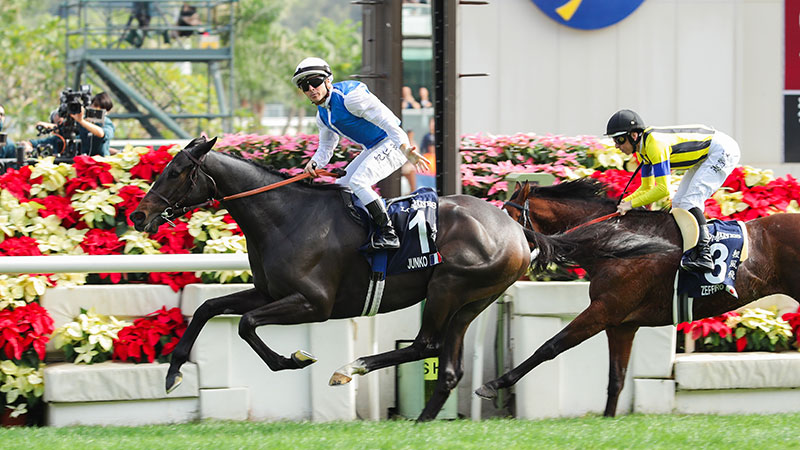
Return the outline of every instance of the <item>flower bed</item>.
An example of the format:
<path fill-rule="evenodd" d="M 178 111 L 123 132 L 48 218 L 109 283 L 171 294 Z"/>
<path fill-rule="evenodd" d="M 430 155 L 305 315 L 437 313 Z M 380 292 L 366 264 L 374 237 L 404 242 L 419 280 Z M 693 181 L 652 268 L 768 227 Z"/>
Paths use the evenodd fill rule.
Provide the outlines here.
<path fill-rule="evenodd" d="M 152 236 L 134 231 L 128 217 L 156 178 L 180 149 L 176 146 L 156 148 L 134 147 L 109 157 L 76 156 L 74 164 L 56 164 L 53 158 L 44 158 L 35 165 L 10 170 L 0 176 L 0 255 L 215 253 L 246 252 L 246 243 L 241 231 L 224 209 L 197 210 L 161 227 Z M 637 163 L 613 148 L 610 142 L 591 136 L 570 137 L 546 135 L 520 134 L 508 136 L 465 135 L 462 139 L 462 191 L 500 205 L 508 189 L 504 176 L 513 172 L 541 172 L 553 174 L 559 181 L 590 176 L 609 183 L 609 197 L 619 196 Z M 176 291 L 191 282 L 221 283 L 250 281 L 249 271 L 212 271 L 204 272 L 157 273 L 45 274 L 0 275 L 0 360 L 5 402 L 18 409 L 22 401 L 35 402 L 37 389 L 18 381 L 23 378 L 35 387 L 43 354 L 39 354 L 52 331 L 52 322 L 44 309 L 37 310 L 37 299 L 48 287 L 86 284 L 149 283 L 168 285 Z M 770 172 L 744 166 L 736 169 L 718 192 L 706 202 L 706 213 L 714 218 L 747 220 L 780 212 L 800 212 L 800 184 L 791 176 L 775 179 Z M 217 148 L 297 175 L 316 149 L 319 141 L 316 135 L 282 136 L 228 135 L 218 141 Z M 174 321 L 168 333 L 155 335 L 152 326 L 136 338 L 153 346 L 139 346 L 139 355 L 151 360 L 162 358 L 182 331 Z M 70 343 L 75 361 L 92 362 L 107 357 L 106 339 L 100 338 L 90 347 L 91 331 L 84 341 Z M 361 148 L 343 139 L 328 169 L 344 167 Z M 126 348 L 114 354 L 123 360 L 137 355 L 132 333 Z M 34 316 L 31 327 L 23 330 L 17 317 L 5 318 L 25 314 Z M 742 337 L 731 331 L 736 341 L 720 336 L 726 343 L 736 345 Z M 797 334 L 800 319 L 786 319 Z M 630 186 L 631 191 L 640 185 L 637 179 Z M 673 176 L 673 190 L 681 177 Z M 668 206 L 666 200 L 654 207 Z"/>
<path fill-rule="evenodd" d="M 779 317 L 775 311 L 767 310 L 760 308 L 744 309 L 741 313 L 733 311 L 719 316 L 679 324 L 677 328 L 679 334 L 678 345 L 678 351 L 683 350 L 685 340 L 681 337 L 687 337 L 694 341 L 695 351 L 706 352 L 728 352 L 761 351 L 776 352 L 789 350 L 793 348 L 800 350 L 798 335 L 800 331 L 800 309 L 794 313 L 787 313 Z"/>

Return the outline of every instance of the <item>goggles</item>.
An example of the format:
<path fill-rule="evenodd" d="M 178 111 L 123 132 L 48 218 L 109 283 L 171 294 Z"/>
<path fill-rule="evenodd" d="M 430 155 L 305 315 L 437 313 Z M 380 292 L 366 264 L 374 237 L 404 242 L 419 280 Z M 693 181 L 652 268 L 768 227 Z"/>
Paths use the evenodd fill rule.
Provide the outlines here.
<path fill-rule="evenodd" d="M 618 145 L 622 145 L 626 142 L 628 134 L 624 134 L 623 135 L 615 136 L 613 137 L 613 141 Z"/>
<path fill-rule="evenodd" d="M 309 91 L 309 86 L 314 88 L 318 88 L 325 81 L 326 77 L 317 76 L 315 77 L 309 77 L 300 81 L 297 86 L 304 92 Z"/>

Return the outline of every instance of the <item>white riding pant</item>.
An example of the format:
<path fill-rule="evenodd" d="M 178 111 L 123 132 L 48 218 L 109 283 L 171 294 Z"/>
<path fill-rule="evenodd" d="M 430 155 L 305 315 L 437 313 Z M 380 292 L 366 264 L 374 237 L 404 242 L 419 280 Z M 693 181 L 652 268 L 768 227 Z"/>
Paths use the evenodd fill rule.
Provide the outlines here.
<path fill-rule="evenodd" d="M 740 160 L 740 149 L 736 141 L 729 136 L 716 130 L 714 136 L 711 141 L 707 158 L 701 163 L 686 171 L 673 198 L 672 203 L 673 208 L 682 208 L 686 210 L 697 207 L 704 212 L 704 202 L 713 195 L 723 184 Z"/>
<path fill-rule="evenodd" d="M 372 186 L 390 175 L 404 165 L 407 159 L 403 151 L 387 138 L 371 148 L 362 151 L 345 169 L 346 175 L 336 180 L 337 184 L 349 186 L 365 206 L 380 197 L 372 188 Z"/>

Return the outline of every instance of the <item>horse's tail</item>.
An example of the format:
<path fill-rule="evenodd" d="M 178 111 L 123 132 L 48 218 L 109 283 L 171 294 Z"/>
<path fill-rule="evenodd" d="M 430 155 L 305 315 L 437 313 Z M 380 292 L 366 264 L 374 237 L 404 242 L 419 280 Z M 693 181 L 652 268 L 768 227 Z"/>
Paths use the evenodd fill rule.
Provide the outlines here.
<path fill-rule="evenodd" d="M 539 251 L 536 257 L 532 262 L 533 269 L 543 270 L 551 263 L 561 267 L 582 266 L 587 267 L 601 260 L 634 258 L 652 255 L 657 255 L 680 250 L 677 246 L 661 237 L 630 232 L 612 223 L 603 223 L 580 228 L 564 234 L 549 236 L 524 228 L 526 239 Z"/>

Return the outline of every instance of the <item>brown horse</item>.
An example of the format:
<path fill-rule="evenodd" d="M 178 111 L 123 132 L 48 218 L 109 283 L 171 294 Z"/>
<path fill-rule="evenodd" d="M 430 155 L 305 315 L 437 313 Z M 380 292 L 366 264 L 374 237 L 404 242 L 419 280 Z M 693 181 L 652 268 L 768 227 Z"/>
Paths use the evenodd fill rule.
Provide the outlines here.
<path fill-rule="evenodd" d="M 220 314 L 240 314 L 239 334 L 273 371 L 304 368 L 316 360 L 300 350 L 287 358 L 272 351 L 255 332 L 262 325 L 310 323 L 362 315 L 371 271 L 366 259 L 356 250 L 367 240 L 367 233 L 350 216 L 342 199 L 342 188 L 334 185 L 313 186 L 302 183 L 292 183 L 271 191 L 221 202 L 245 234 L 254 288 L 203 302 L 172 354 L 165 385 L 169 392 L 181 381 L 180 371 L 202 327 L 210 318 Z M 330 384 L 348 383 L 354 374 L 362 375 L 377 369 L 434 356 L 440 357 L 440 380 L 418 420 L 432 420 L 436 415 L 463 374 L 463 337 L 470 322 L 524 273 L 531 259 L 523 229 L 499 208 L 472 196 L 455 195 L 439 198 L 436 243 L 444 262 L 421 270 L 386 277 L 379 314 L 404 308 L 427 299 L 419 333 L 411 346 L 377 355 L 362 357 L 336 371 Z M 212 200 L 285 181 L 285 175 L 233 156 L 211 151 L 215 141 L 197 138 L 175 156 L 130 217 L 137 230 L 154 232 L 160 225 Z M 600 257 L 635 255 L 649 251 L 661 251 L 649 243 L 641 245 L 624 242 L 616 249 L 617 239 L 600 239 L 587 231 L 556 240 L 541 236 L 542 260 L 561 261 L 578 253 L 592 252 Z"/>
<path fill-rule="evenodd" d="M 671 250 L 644 259 L 577 261 L 588 273 L 590 280 L 590 306 L 562 330 L 536 350 L 526 361 L 500 377 L 485 384 L 475 392 L 485 398 L 495 398 L 498 389 L 510 387 L 534 368 L 602 331 L 607 333 L 610 359 L 608 395 L 604 416 L 614 416 L 624 382 L 633 340 L 638 328 L 644 326 L 660 326 L 672 324 L 672 306 L 674 278 L 679 266 L 682 245 L 680 231 L 671 215 L 663 211 L 633 210 L 624 216 L 611 219 L 605 222 L 580 228 L 578 230 L 609 227 L 650 239 L 664 239 L 672 244 Z M 738 299 L 724 291 L 694 301 L 694 318 L 715 316 L 744 305 L 764 296 L 780 293 L 800 299 L 800 277 L 795 273 L 800 261 L 800 214 L 776 214 L 746 222 L 749 239 L 749 258 L 740 266 L 735 284 Z M 593 180 L 578 180 L 548 187 L 539 187 L 524 183 L 511 197 L 504 207 L 511 217 L 532 230 L 548 233 L 563 232 L 588 221 L 615 211 L 616 202 L 605 197 L 605 185 Z M 535 242 L 536 234 L 527 232 L 529 242 Z"/>

